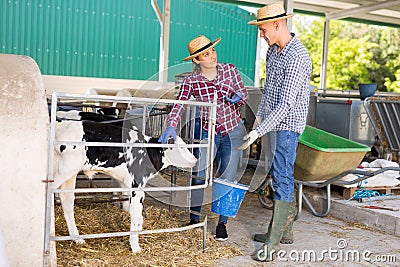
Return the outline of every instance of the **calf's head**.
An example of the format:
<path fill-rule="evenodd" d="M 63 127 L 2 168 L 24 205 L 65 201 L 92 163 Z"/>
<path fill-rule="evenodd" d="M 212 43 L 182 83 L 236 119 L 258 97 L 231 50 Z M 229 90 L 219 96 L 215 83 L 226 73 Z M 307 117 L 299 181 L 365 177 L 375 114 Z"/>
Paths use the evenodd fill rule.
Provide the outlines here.
<path fill-rule="evenodd" d="M 163 162 L 163 166 L 164 168 L 170 165 L 181 168 L 189 168 L 194 167 L 197 161 L 196 157 L 191 153 L 187 147 L 186 143 L 178 136 L 172 148 L 167 148 L 164 152 Z"/>

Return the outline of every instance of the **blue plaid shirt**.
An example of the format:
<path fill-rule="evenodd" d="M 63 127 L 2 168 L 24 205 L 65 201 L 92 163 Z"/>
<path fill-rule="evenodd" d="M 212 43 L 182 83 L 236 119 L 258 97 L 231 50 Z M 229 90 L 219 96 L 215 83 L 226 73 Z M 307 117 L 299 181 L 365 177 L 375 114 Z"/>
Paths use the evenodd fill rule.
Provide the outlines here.
<path fill-rule="evenodd" d="M 270 131 L 276 131 L 289 130 L 301 134 L 305 128 L 308 110 L 309 98 L 309 84 L 312 67 L 311 60 L 303 44 L 292 34 L 293 38 L 278 54 L 277 49 L 279 48 L 275 45 L 269 47 L 266 56 L 266 84 L 264 88 L 263 95 L 256 115 L 261 117 L 263 121 L 256 130 L 260 137 Z"/>

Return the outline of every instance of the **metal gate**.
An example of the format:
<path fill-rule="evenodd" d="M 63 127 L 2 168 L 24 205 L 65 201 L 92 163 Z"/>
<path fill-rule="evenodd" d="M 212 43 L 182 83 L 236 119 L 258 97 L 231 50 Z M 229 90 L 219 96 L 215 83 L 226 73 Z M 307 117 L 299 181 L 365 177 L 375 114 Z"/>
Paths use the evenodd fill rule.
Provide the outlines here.
<path fill-rule="evenodd" d="M 213 164 L 209 164 L 213 161 L 213 145 L 215 132 L 216 114 L 216 99 L 211 103 L 203 102 L 162 99 L 122 97 L 93 95 L 83 95 L 60 93 L 56 92 L 52 94 L 51 103 L 51 116 L 49 146 L 48 171 L 46 194 L 45 240 L 44 249 L 44 266 L 51 266 L 51 259 L 55 259 L 55 250 L 54 241 L 110 237 L 124 236 L 128 236 L 132 234 L 147 234 L 173 232 L 182 231 L 199 227 L 203 227 L 203 249 L 205 249 L 206 232 L 207 224 L 207 217 L 205 216 L 203 221 L 197 224 L 175 228 L 137 231 L 107 233 L 72 236 L 55 236 L 54 229 L 54 193 L 103 193 L 126 192 L 142 191 L 146 192 L 167 191 L 171 192 L 182 191 L 190 191 L 194 189 L 206 188 L 212 185 Z M 133 119 L 139 119 L 142 124 L 142 133 L 145 133 L 151 123 L 159 123 L 164 120 L 148 119 L 153 115 L 154 117 L 158 114 L 151 114 L 151 110 L 157 110 L 156 113 L 161 112 L 158 115 L 166 115 L 158 110 L 169 106 L 175 104 L 185 105 L 186 109 L 177 128 L 182 130 L 181 136 L 190 150 L 198 149 L 202 147 L 207 149 L 207 167 L 206 171 L 205 184 L 192 186 L 191 183 L 187 186 L 177 186 L 174 184 L 168 187 L 113 188 L 85 188 L 69 190 L 53 188 L 52 184 L 54 181 L 53 177 L 54 149 L 55 145 L 95 146 L 112 147 L 161 147 L 165 148 L 172 147 L 172 144 L 125 143 L 87 142 L 75 142 L 55 140 L 57 106 L 60 100 L 65 100 L 74 102 L 81 102 L 83 106 L 95 103 L 111 103 L 126 104 L 128 111 L 130 106 L 139 107 L 142 111 L 141 115 Z M 203 141 L 195 138 L 195 117 L 199 108 L 208 110 L 209 118 L 208 122 L 209 135 L 210 139 Z M 185 173 L 191 178 L 192 168 Z M 188 202 L 190 204 L 190 192 Z M 150 127 L 157 127 L 155 124 Z M 160 109 L 155 107 L 163 107 Z"/>

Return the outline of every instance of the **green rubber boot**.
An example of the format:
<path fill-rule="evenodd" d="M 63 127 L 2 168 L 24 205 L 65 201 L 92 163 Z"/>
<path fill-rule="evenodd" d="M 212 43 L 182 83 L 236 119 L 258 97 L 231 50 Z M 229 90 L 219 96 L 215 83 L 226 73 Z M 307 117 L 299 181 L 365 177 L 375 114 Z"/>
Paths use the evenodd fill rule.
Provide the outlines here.
<path fill-rule="evenodd" d="M 273 213 L 268 227 L 267 233 L 263 234 L 255 234 L 254 236 L 254 240 L 258 242 L 265 243 L 265 242 L 269 237 L 269 232 L 270 234 L 273 218 Z"/>
<path fill-rule="evenodd" d="M 295 218 L 297 214 L 297 209 L 296 192 L 294 192 L 292 196 L 292 201 L 290 206 L 287 220 L 284 232 L 282 238 L 280 242 L 282 244 L 293 244 L 294 242 L 293 229 L 293 225 Z"/>
<path fill-rule="evenodd" d="M 276 254 L 279 250 L 279 245 L 285 228 L 291 202 L 289 202 L 278 200 L 274 200 L 274 204 L 273 217 L 272 217 L 270 230 L 267 234 L 267 238 L 262 249 L 258 251 L 255 259 L 261 261 L 270 261 L 275 260 Z"/>
<path fill-rule="evenodd" d="M 294 220 L 297 214 L 297 209 L 296 192 L 294 192 L 292 196 L 292 200 L 291 204 L 289 208 L 288 218 L 287 222 L 285 226 L 285 230 L 283 234 L 282 239 L 280 242 L 282 244 L 293 244 L 294 240 L 293 235 L 293 231 L 292 227 L 293 227 Z M 269 224 L 267 233 L 261 234 L 255 234 L 254 236 L 254 240 L 258 242 L 265 243 L 265 242 L 268 238 L 268 233 L 270 232 L 271 228 L 271 223 L 273 219 L 273 213 Z"/>

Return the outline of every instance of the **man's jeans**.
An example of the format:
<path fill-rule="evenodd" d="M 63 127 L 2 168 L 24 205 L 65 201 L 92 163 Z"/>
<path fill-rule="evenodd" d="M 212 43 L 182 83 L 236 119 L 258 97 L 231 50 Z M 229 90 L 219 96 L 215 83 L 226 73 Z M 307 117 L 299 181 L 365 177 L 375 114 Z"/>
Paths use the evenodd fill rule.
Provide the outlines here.
<path fill-rule="evenodd" d="M 280 200 L 288 202 L 292 202 L 292 194 L 294 191 L 294 164 L 296 157 L 296 149 L 298 145 L 298 140 L 299 134 L 295 132 L 289 131 L 278 131 L 276 132 L 271 132 L 276 134 L 275 138 L 275 152 L 270 172 L 273 179 L 272 184 L 274 191 L 274 200 Z"/>
<path fill-rule="evenodd" d="M 243 142 L 244 129 L 242 124 L 241 124 L 231 132 L 223 137 L 219 131 L 215 136 L 214 143 L 214 158 L 217 157 L 218 169 L 221 179 L 225 179 L 229 181 L 234 182 L 236 178 L 237 169 L 241 154 L 241 151 L 237 150 L 237 149 Z M 204 189 L 191 190 L 191 210 L 193 211 L 200 212 L 203 199 Z M 200 153 L 198 163 L 195 168 L 198 176 L 203 178 L 205 177 L 206 163 L 206 156 L 207 148 L 200 148 Z M 192 185 L 199 185 L 205 183 L 204 179 L 200 179 L 192 178 Z M 228 217 L 220 215 L 218 223 L 222 223 L 226 224 L 228 220 Z M 208 140 L 208 133 L 203 130 L 201 140 Z M 195 220 L 199 220 L 199 215 L 191 213 L 190 218 Z"/>

